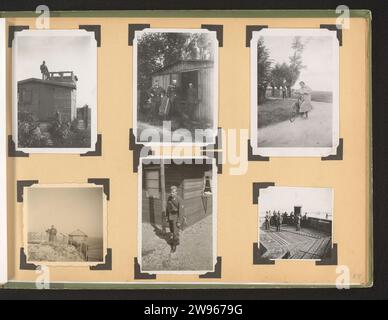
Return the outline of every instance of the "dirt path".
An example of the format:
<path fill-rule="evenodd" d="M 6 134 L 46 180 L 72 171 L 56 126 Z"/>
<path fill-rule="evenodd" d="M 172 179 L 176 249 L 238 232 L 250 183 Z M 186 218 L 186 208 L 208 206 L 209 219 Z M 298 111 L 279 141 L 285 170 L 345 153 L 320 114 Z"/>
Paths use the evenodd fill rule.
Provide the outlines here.
<path fill-rule="evenodd" d="M 318 102 L 313 102 L 314 109 L 309 114 L 309 119 L 303 119 L 298 116 L 292 124 L 289 120 L 262 128 L 258 130 L 258 147 L 332 147 L 332 106 L 330 103 Z"/>
<path fill-rule="evenodd" d="M 155 234 L 154 228 L 148 223 L 143 223 L 142 229 L 143 233 L 142 251 L 143 255 L 142 260 L 142 266 L 143 270 L 157 271 L 158 270 L 178 270 L 182 271 L 186 270 L 190 271 L 201 270 L 210 270 L 213 268 L 212 253 L 212 216 L 210 215 L 186 229 L 180 233 L 180 243 L 175 253 L 171 254 L 171 248 L 165 240 Z"/>

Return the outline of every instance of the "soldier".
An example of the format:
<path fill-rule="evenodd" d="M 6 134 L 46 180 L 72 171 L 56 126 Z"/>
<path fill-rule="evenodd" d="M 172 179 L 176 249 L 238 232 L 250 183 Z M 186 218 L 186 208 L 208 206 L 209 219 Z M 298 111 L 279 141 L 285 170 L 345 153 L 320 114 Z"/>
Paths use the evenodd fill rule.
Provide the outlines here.
<path fill-rule="evenodd" d="M 170 105 L 171 107 L 170 112 L 174 113 L 179 112 L 178 108 L 177 107 L 177 100 L 179 96 L 179 86 L 178 88 L 176 79 L 174 79 L 167 89 L 167 95 L 170 101 Z"/>
<path fill-rule="evenodd" d="M 270 216 L 268 211 L 266 212 L 265 221 L 265 230 L 268 230 L 266 231 L 270 230 Z"/>
<path fill-rule="evenodd" d="M 152 110 L 152 117 L 156 117 L 158 114 L 162 99 L 163 98 L 165 94 L 165 90 L 159 85 L 159 81 L 155 80 L 153 85 L 147 92 L 151 100 Z"/>
<path fill-rule="evenodd" d="M 301 225 L 301 226 L 305 227 L 307 226 L 308 218 L 307 212 L 305 212 L 305 213 L 302 220 Z"/>
<path fill-rule="evenodd" d="M 53 224 L 50 229 L 46 230 L 46 234 L 47 232 L 49 237 L 49 242 L 55 242 L 57 233 L 57 231 L 54 226 Z"/>
<path fill-rule="evenodd" d="M 295 219 L 296 231 L 300 231 L 301 229 L 301 218 L 300 214 L 297 214 L 295 217 Z"/>
<path fill-rule="evenodd" d="M 280 232 L 281 230 L 282 218 L 280 212 L 280 210 L 276 215 L 276 223 L 277 231 Z"/>
<path fill-rule="evenodd" d="M 177 245 L 179 245 L 179 230 L 181 226 L 181 221 L 183 214 L 183 203 L 182 199 L 178 196 L 177 191 L 177 186 L 171 186 L 171 193 L 168 198 L 167 203 L 166 211 L 167 215 L 167 219 L 169 223 L 170 233 L 171 252 L 174 253 L 176 250 Z"/>
<path fill-rule="evenodd" d="M 189 83 L 187 91 L 187 99 L 188 111 L 191 117 L 194 118 L 195 118 L 197 109 L 198 101 L 198 94 L 197 90 L 194 86 L 193 83 Z"/>
<path fill-rule="evenodd" d="M 40 67 L 40 69 L 42 76 L 42 80 L 48 80 L 49 78 L 49 71 L 47 66 L 45 62 L 46 61 L 43 61 Z"/>

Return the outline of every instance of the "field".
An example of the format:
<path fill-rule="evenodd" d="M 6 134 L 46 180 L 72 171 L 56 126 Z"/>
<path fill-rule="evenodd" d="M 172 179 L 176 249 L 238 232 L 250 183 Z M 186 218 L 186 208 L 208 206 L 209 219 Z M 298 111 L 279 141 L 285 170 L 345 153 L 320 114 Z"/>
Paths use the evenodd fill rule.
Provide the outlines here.
<path fill-rule="evenodd" d="M 333 95 L 331 92 L 321 91 L 313 91 L 312 94 L 312 101 L 322 102 L 331 103 L 333 102 Z"/>

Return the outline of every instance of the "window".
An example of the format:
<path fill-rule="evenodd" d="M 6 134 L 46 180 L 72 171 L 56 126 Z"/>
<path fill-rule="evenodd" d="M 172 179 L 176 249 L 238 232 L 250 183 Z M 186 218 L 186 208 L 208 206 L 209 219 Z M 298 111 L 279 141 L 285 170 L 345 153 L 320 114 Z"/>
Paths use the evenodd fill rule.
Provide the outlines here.
<path fill-rule="evenodd" d="M 159 170 L 145 170 L 145 188 L 147 196 L 148 197 L 159 198 L 160 196 L 160 191 L 159 174 Z"/>

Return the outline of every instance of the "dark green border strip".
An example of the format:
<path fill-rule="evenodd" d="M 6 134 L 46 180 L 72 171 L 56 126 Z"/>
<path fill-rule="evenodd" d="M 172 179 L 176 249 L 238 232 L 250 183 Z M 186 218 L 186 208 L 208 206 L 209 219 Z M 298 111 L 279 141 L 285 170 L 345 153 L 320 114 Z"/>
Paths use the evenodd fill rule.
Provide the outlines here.
<path fill-rule="evenodd" d="M 183 17 L 188 18 L 192 17 L 209 18 L 290 18 L 333 18 L 338 17 L 334 7 L 332 10 L 140 10 L 106 11 L 54 11 L 50 12 L 51 17 L 112 17 L 121 18 L 125 17 L 140 18 L 146 17 L 151 18 L 158 18 Z M 2 11 L 0 13 L 0 17 L 10 18 L 33 17 L 39 16 L 33 11 L 18 11 L 8 12 Z M 371 11 L 366 9 L 361 9 L 359 10 L 350 10 L 350 17 L 354 18 L 355 17 L 371 19 Z"/>
<path fill-rule="evenodd" d="M 50 285 L 50 290 L 59 290 L 63 289 L 70 290 L 104 290 L 108 289 L 112 290 L 145 289 L 149 290 L 166 289 L 266 289 L 309 288 L 313 289 L 322 288 L 336 288 L 335 285 L 311 284 L 292 284 L 288 285 L 274 284 L 221 284 L 214 283 L 210 284 L 203 283 L 193 284 L 175 284 L 165 283 L 161 284 L 143 283 L 94 283 L 86 282 L 84 283 L 54 283 Z M 9 282 L 3 286 L 3 289 L 37 289 L 34 282 Z M 351 288 L 365 288 L 365 286 L 356 285 L 352 285 Z"/>

